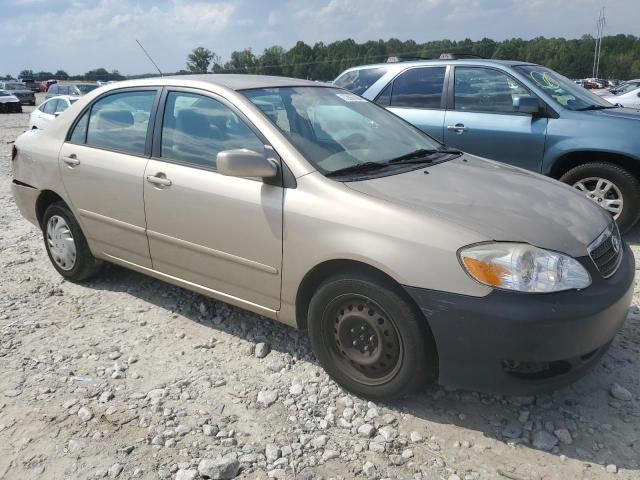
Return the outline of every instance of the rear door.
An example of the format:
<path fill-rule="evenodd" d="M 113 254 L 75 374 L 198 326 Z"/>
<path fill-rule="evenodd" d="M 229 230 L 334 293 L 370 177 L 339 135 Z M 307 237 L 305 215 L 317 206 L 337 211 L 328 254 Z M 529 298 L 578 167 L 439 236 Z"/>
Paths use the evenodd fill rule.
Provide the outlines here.
<path fill-rule="evenodd" d="M 63 180 L 73 208 L 83 227 L 94 252 L 145 267 L 151 267 L 148 243 L 145 231 L 146 226 L 143 198 L 143 176 L 150 154 L 152 125 L 158 96 L 158 88 L 135 88 L 111 92 L 97 99 L 75 122 L 61 150 L 59 160 Z"/>
<path fill-rule="evenodd" d="M 282 214 L 284 190 L 281 185 L 273 185 L 256 178 L 240 178 L 224 176 L 216 171 L 216 156 L 219 151 L 244 148 L 265 153 L 265 141 L 241 114 L 221 97 L 195 90 L 171 88 L 167 90 L 162 120 L 158 119 L 154 136 L 153 157 L 145 168 L 144 195 L 150 252 L 155 270 L 205 288 L 230 302 L 254 309 L 256 305 L 273 311 L 279 309 L 282 254 Z"/>
<path fill-rule="evenodd" d="M 439 141 L 443 142 L 443 127 L 445 115 L 443 94 L 445 84 L 446 66 L 422 66 L 407 69 L 395 78 L 381 93 L 375 101 L 379 104 L 385 106 L 391 111 L 411 123 Z"/>
<path fill-rule="evenodd" d="M 472 154 L 507 163 L 531 170 L 540 171 L 544 152 L 547 123 L 547 116 L 518 113 L 513 106 L 514 98 L 520 96 L 534 96 L 531 92 L 515 79 L 503 71 L 487 67 L 465 66 L 455 66 L 451 108 L 446 112 L 444 138 L 446 144 Z"/>

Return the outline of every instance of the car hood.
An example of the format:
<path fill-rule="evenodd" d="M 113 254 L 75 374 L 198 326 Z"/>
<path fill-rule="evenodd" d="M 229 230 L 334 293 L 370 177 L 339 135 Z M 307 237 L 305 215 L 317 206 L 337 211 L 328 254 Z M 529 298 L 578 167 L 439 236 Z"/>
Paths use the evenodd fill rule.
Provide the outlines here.
<path fill-rule="evenodd" d="M 31 90 L 27 89 L 21 89 L 17 90 L 10 90 L 13 95 L 18 94 L 33 94 L 33 92 Z"/>
<path fill-rule="evenodd" d="M 609 214 L 574 189 L 549 178 L 517 168 L 466 154 L 454 160 L 405 173 L 360 181 L 346 182 L 346 186 L 359 192 L 423 212 L 427 215 L 436 215 L 483 235 L 489 240 L 525 242 L 539 247 L 562 252 L 575 257 L 587 255 L 587 246 L 612 222 Z"/>
<path fill-rule="evenodd" d="M 606 109 L 589 111 L 589 113 L 595 116 L 603 117 L 608 118 L 618 118 L 623 119 L 636 120 L 640 121 L 640 110 L 632 108 L 608 108 Z M 606 100 L 612 103 L 617 103 L 619 100 L 614 101 L 615 97 L 612 99 L 605 97 Z"/>
<path fill-rule="evenodd" d="M 7 96 L 0 96 L 0 103 L 6 103 L 19 101 L 19 99 L 13 95 L 9 95 Z"/>

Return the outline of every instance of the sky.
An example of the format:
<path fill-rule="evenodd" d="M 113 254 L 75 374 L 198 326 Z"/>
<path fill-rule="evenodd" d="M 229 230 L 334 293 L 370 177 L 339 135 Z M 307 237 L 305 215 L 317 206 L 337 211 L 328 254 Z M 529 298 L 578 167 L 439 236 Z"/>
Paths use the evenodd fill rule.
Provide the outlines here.
<path fill-rule="evenodd" d="M 140 41 L 163 71 L 175 71 L 185 68 L 186 55 L 195 47 L 202 46 L 214 51 L 225 61 L 232 51 L 250 48 L 257 54 L 273 44 L 289 48 L 300 39 L 310 44 L 352 38 L 358 42 L 396 37 L 402 40 L 412 39 L 418 42 L 441 39 L 462 40 L 466 38 L 477 40 L 487 37 L 497 40 L 514 37 L 529 38 L 540 36 L 578 38 L 585 34 L 595 35 L 598 10 L 605 5 L 606 20 L 605 35 L 622 33 L 640 35 L 638 0 L 191 0 L 0 0 L 0 28 L 2 43 L 0 54 L 0 76 L 10 73 L 16 76 L 20 70 L 49 71 L 64 70 L 71 74 L 80 74 L 100 66 L 126 74 L 152 72 L 153 68 L 135 42 Z"/>

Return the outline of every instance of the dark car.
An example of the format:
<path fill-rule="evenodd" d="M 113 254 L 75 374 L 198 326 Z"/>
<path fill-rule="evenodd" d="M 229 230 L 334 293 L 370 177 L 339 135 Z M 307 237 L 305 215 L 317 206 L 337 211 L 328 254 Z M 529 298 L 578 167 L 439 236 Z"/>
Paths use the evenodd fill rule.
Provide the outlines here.
<path fill-rule="evenodd" d="M 78 97 L 82 96 L 99 87 L 99 85 L 92 83 L 68 83 L 62 84 L 58 83 L 50 86 L 45 97 L 45 99 L 60 95 L 65 95 Z"/>
<path fill-rule="evenodd" d="M 38 92 L 39 90 L 39 85 L 35 80 L 34 78 L 30 77 L 23 77 L 25 78 L 20 78 L 19 81 L 23 83 L 27 89 L 28 89 L 34 92 Z"/>
<path fill-rule="evenodd" d="M 23 83 L 16 81 L 2 81 L 0 84 L 0 89 L 8 91 L 19 99 L 22 104 L 35 105 L 35 95 L 33 91 L 27 88 Z"/>

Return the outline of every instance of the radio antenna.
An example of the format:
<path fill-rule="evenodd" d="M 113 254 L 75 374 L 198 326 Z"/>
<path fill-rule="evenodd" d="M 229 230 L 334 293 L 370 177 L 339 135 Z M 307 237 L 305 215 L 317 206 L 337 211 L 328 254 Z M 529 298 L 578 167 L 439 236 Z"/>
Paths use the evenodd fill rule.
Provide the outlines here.
<path fill-rule="evenodd" d="M 142 50 L 147 57 L 157 70 L 162 78 L 163 76 L 163 74 L 157 65 L 149 54 L 139 41 L 137 39 L 135 40 Z"/>

